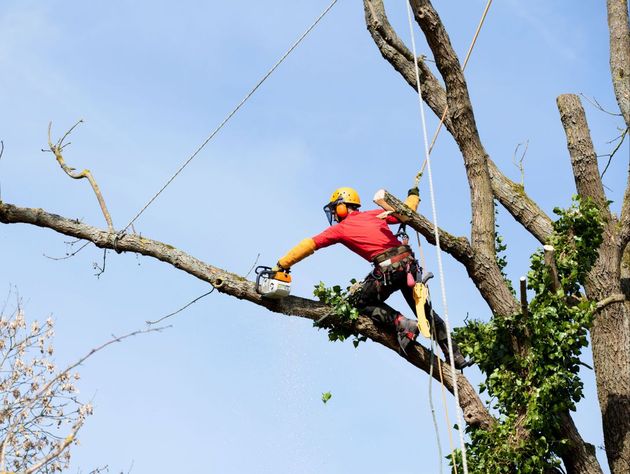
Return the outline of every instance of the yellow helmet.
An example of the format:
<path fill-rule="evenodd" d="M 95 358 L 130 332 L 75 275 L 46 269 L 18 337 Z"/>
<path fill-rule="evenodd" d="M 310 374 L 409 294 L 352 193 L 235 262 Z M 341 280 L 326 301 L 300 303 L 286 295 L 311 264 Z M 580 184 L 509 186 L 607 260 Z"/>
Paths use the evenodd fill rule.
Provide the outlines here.
<path fill-rule="evenodd" d="M 330 198 L 330 202 L 324 206 L 324 211 L 328 219 L 330 225 L 332 225 L 333 219 L 338 222 L 344 219 L 348 214 L 348 205 L 358 208 L 361 204 L 359 196 L 355 189 L 347 187 L 341 187 L 334 191 Z"/>
<path fill-rule="evenodd" d="M 355 189 L 348 187 L 340 187 L 333 192 L 330 199 L 330 203 L 337 202 L 337 201 L 342 202 L 346 204 L 352 204 L 357 206 L 361 205 L 360 199 L 358 193 Z"/>

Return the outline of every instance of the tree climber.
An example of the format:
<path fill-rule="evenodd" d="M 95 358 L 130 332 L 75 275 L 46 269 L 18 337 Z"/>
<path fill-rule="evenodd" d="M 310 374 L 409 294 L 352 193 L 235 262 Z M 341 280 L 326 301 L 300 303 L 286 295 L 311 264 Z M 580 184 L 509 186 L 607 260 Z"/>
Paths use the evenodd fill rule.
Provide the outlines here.
<path fill-rule="evenodd" d="M 396 217 L 385 214 L 381 209 L 359 212 L 360 200 L 357 190 L 347 187 L 341 187 L 334 191 L 328 204 L 323 207 L 331 226 L 316 236 L 303 240 L 278 261 L 277 269 L 289 271 L 292 266 L 318 250 L 339 242 L 374 265 L 374 269 L 367 275 L 353 299 L 358 310 L 375 321 L 394 328 L 403 353 L 410 341 L 415 340 L 419 332 L 416 321 L 407 318 L 385 303 L 386 299 L 397 290 L 401 291 L 405 299 L 415 314 L 416 310 L 412 287 L 409 283 L 421 270 L 410 247 L 400 242 L 387 225 L 400 223 Z M 447 360 L 448 356 L 447 331 L 444 321 L 433 311 L 428 301 L 425 305 L 425 314 L 436 330 L 437 341 Z M 418 187 L 409 190 L 405 205 L 415 211 L 419 203 Z M 459 369 L 466 367 L 468 363 L 457 346 L 453 341 L 454 366 Z"/>

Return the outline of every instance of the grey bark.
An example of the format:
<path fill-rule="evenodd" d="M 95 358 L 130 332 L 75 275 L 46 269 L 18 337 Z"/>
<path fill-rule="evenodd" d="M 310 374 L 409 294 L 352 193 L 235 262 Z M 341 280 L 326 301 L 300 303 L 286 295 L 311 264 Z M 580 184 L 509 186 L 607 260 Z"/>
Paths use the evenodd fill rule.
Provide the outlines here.
<path fill-rule="evenodd" d="M 607 9 L 609 29 L 610 45 L 610 65 L 612 82 L 618 104 L 627 127 L 630 127 L 630 29 L 628 8 L 628 4 L 627 0 L 607 0 Z"/>
<path fill-rule="evenodd" d="M 630 301 L 614 301 L 597 311 L 591 330 L 592 346 L 598 397 L 601 411 L 606 451 L 611 473 L 630 473 Z M 578 97 L 574 95 L 562 95 L 556 100 L 565 131 L 577 190 L 581 196 L 591 198 L 597 205 L 605 224 L 603 238 L 597 261 L 589 273 L 585 287 L 587 297 L 592 300 L 601 301 L 622 293 L 621 274 L 623 247 L 620 241 L 620 228 L 615 217 L 610 211 L 600 176 L 595 153 L 583 108 Z"/>

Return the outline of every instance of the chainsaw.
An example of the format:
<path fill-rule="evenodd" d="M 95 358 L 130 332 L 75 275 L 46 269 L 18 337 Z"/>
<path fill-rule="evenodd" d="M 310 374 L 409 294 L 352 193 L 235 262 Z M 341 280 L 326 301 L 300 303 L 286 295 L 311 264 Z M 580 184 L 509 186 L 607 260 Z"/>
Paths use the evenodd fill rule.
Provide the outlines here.
<path fill-rule="evenodd" d="M 255 270 L 257 276 L 256 279 L 256 291 L 263 297 L 271 299 L 280 299 L 289 295 L 291 286 L 291 277 L 289 273 L 285 271 L 274 271 L 271 267 L 265 266 L 258 266 Z"/>

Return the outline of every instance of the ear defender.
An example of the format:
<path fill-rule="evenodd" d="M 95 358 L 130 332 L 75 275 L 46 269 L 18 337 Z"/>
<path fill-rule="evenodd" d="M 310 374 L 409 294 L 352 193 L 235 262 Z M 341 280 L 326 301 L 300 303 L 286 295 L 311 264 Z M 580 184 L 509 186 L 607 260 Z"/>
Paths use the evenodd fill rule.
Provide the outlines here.
<path fill-rule="evenodd" d="M 335 209 L 335 213 L 339 220 L 341 220 L 348 216 L 348 209 L 345 203 L 341 203 L 337 205 Z"/>

